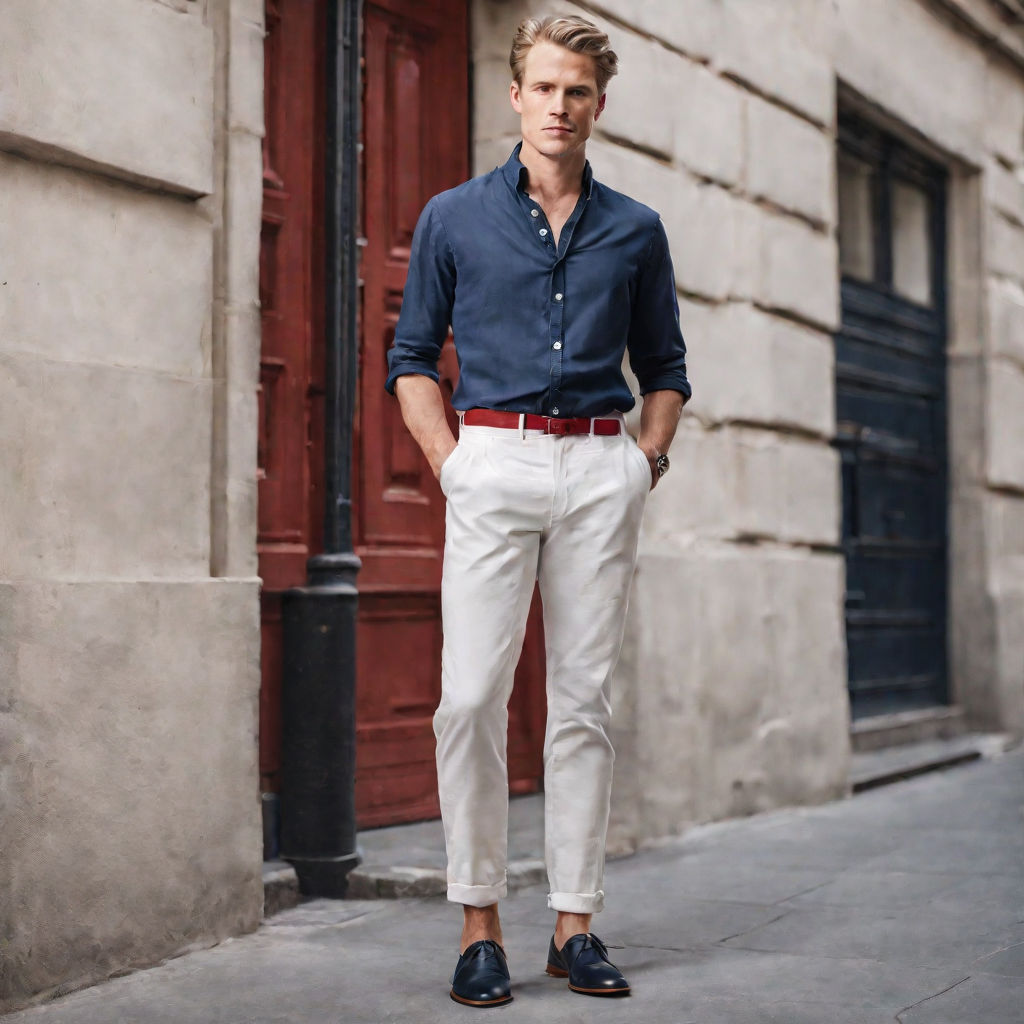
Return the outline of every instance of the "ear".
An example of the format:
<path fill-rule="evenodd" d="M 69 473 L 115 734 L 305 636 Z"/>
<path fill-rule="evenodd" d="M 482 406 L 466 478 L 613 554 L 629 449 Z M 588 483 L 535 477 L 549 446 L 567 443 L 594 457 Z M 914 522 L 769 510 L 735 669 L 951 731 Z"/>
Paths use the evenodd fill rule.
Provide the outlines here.
<path fill-rule="evenodd" d="M 594 120 L 596 121 L 605 107 L 606 99 L 606 94 L 601 94 L 598 101 L 597 109 L 594 116 Z"/>
<path fill-rule="evenodd" d="M 513 108 L 517 113 L 522 113 L 521 98 L 519 83 L 513 79 L 510 85 L 510 101 Z"/>

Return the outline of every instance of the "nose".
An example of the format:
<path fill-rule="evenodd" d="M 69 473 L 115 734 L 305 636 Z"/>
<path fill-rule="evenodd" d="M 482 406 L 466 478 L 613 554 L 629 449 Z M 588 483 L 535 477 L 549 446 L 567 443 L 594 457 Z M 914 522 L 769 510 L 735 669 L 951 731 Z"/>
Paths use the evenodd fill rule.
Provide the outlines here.
<path fill-rule="evenodd" d="M 552 95 L 551 113 L 557 116 L 562 116 L 567 112 L 566 95 L 564 90 L 556 90 Z"/>

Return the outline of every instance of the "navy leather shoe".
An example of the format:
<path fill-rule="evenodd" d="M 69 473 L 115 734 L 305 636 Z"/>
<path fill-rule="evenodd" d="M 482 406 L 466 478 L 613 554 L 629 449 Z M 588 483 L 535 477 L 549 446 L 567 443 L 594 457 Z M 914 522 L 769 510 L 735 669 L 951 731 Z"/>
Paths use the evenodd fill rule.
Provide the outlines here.
<path fill-rule="evenodd" d="M 617 967 L 609 961 L 606 947 L 594 933 L 581 933 L 569 938 L 560 952 L 556 947 L 553 935 L 549 947 L 546 973 L 555 977 L 568 978 L 569 988 L 575 992 L 598 996 L 626 996 L 630 994 L 630 986 Z"/>
<path fill-rule="evenodd" d="M 452 978 L 451 998 L 460 1003 L 471 1006 L 484 1007 L 504 1005 L 511 1001 L 510 980 L 505 951 L 500 944 L 493 940 L 485 939 L 472 943 L 460 956 Z"/>

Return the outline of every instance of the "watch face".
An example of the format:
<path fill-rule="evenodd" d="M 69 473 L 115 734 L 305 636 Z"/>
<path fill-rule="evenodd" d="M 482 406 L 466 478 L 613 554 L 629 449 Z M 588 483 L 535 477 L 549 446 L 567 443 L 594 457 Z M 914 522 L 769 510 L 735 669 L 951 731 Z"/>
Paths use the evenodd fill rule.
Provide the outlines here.
<path fill-rule="evenodd" d="M 664 454 L 658 456 L 656 463 L 656 467 L 659 477 L 664 475 L 668 470 L 670 466 L 670 462 L 668 456 Z"/>

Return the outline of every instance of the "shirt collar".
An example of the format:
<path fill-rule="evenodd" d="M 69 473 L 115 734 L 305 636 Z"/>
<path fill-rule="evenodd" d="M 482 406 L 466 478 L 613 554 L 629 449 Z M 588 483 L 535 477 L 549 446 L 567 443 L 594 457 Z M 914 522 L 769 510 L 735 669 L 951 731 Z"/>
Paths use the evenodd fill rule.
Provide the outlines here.
<path fill-rule="evenodd" d="M 528 171 L 519 158 L 522 145 L 521 140 L 515 147 L 502 169 L 506 181 L 513 190 L 525 192 L 528 181 Z M 589 160 L 586 160 L 582 178 L 582 190 L 588 201 L 591 197 L 593 183 L 593 173 Z"/>

